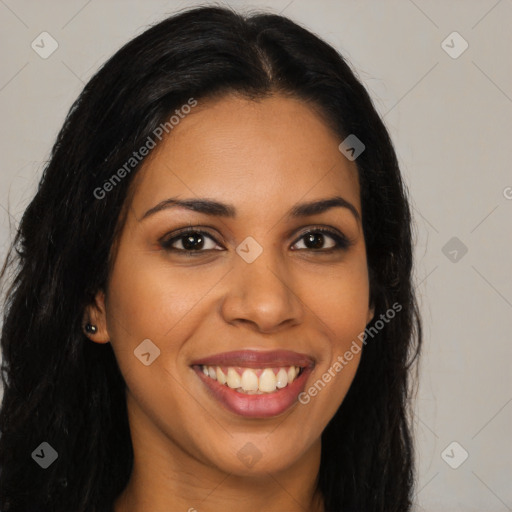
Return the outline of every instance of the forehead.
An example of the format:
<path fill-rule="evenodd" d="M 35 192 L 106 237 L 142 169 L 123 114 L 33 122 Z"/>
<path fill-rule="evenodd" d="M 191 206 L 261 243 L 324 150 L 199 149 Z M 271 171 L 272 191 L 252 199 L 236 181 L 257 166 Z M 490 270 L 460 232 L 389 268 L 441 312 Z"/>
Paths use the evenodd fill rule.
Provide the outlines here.
<path fill-rule="evenodd" d="M 138 212 L 170 196 L 193 197 L 209 197 L 239 205 L 238 210 L 261 215 L 263 211 L 276 211 L 302 200 L 309 200 L 319 197 L 340 195 L 352 203 L 360 212 L 360 196 L 356 165 L 344 157 L 339 150 L 340 137 L 331 130 L 316 110 L 301 100 L 278 96 L 255 101 L 233 96 L 228 96 L 217 100 L 201 102 L 173 128 L 169 135 L 156 147 L 146 160 L 134 183 L 133 205 Z"/>

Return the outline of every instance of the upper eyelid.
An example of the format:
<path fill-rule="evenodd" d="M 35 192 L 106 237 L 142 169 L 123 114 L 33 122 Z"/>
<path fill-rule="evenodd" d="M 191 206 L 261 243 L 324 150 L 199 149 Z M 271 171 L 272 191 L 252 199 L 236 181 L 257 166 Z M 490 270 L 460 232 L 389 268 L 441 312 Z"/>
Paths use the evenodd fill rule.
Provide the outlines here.
<path fill-rule="evenodd" d="M 313 225 L 304 229 L 297 234 L 294 239 L 293 244 L 297 243 L 303 237 L 309 233 L 318 231 L 332 238 L 337 242 L 336 237 L 340 237 L 341 239 L 345 240 L 347 245 L 352 245 L 352 241 L 342 231 L 329 227 L 317 225 Z M 206 235 L 213 240 L 216 244 L 220 244 L 216 237 L 204 228 L 197 226 L 188 226 L 178 230 L 177 232 L 173 232 L 171 236 L 165 235 L 160 240 L 160 242 L 170 246 L 170 242 L 177 240 L 189 233 L 198 233 Z M 200 253 L 205 251 L 196 251 Z"/>

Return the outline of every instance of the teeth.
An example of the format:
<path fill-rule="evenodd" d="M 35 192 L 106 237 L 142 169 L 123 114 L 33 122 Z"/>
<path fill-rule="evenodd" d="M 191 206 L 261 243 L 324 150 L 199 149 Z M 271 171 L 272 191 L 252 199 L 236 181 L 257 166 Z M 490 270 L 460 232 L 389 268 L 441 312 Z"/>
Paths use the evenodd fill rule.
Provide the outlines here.
<path fill-rule="evenodd" d="M 276 387 L 280 389 L 285 387 L 288 383 L 288 378 L 287 371 L 283 368 L 281 368 L 278 373 L 276 377 Z"/>
<path fill-rule="evenodd" d="M 259 387 L 260 391 L 267 392 L 271 392 L 275 391 L 276 387 L 276 377 L 272 369 L 265 369 L 261 374 L 259 378 Z"/>
<path fill-rule="evenodd" d="M 226 384 L 227 380 L 226 376 L 220 367 L 217 367 L 216 371 L 216 375 L 217 381 L 221 384 Z"/>
<path fill-rule="evenodd" d="M 238 370 L 234 367 L 228 367 L 225 373 L 220 367 L 206 366 L 202 366 L 202 370 L 204 374 L 220 383 L 245 394 L 258 394 L 271 393 L 283 388 L 292 383 L 300 372 L 301 368 L 296 366 L 284 367 L 279 368 L 276 374 L 273 368 L 256 369 L 244 368 L 239 368 Z"/>
<path fill-rule="evenodd" d="M 234 368 L 230 368 L 228 369 L 227 378 L 227 384 L 230 388 L 235 389 L 239 388 L 241 385 L 241 380 L 239 375 Z"/>
<path fill-rule="evenodd" d="M 246 369 L 242 375 L 241 382 L 241 386 L 244 391 L 258 391 L 258 378 L 256 374 L 251 369 Z"/>

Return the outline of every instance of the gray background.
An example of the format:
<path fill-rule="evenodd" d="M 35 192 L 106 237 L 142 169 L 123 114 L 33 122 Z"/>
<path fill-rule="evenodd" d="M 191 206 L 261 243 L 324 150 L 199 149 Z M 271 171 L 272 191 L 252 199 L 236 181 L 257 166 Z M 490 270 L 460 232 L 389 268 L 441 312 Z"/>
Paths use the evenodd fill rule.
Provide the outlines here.
<path fill-rule="evenodd" d="M 230 4 L 243 10 L 266 7 L 302 23 L 339 49 L 349 60 L 371 94 L 391 134 L 412 199 L 416 226 L 416 264 L 415 275 L 425 327 L 425 340 L 419 391 L 415 404 L 416 441 L 420 456 L 416 501 L 418 511 L 512 511 L 512 371 L 512 281 L 511 277 L 512 157 L 512 69 L 510 53 L 512 46 L 512 0 L 452 1 L 401 0 L 389 1 L 323 1 L 289 0 L 250 2 L 232 0 Z M 52 144 L 70 106 L 94 71 L 126 41 L 166 15 L 197 2 L 170 1 L 0 0 L 0 32 L 2 63 L 0 70 L 1 153 L 0 192 L 0 249 L 4 255 L 14 227 L 33 194 Z M 45 60 L 31 48 L 31 44 L 45 30 L 58 42 L 58 49 Z M 465 43 L 449 35 L 456 30 L 470 46 L 455 59 L 444 50 L 459 53 Z M 461 465 L 465 449 L 469 456 Z"/>

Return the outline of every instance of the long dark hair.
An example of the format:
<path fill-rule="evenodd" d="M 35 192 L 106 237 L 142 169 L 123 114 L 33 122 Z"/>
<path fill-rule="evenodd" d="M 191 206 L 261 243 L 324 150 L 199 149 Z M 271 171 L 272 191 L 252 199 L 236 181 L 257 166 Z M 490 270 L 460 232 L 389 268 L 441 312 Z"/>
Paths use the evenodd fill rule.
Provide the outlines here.
<path fill-rule="evenodd" d="M 412 230 L 407 195 L 391 140 L 367 92 L 338 52 L 311 33 L 283 16 L 261 13 L 244 16 L 220 7 L 199 7 L 169 17 L 126 44 L 93 77 L 70 109 L 43 173 L 36 196 L 25 211 L 0 277 L 6 282 L 9 275 L 1 340 L 4 393 L 0 415 L 0 509 L 4 512 L 50 511 L 55 512 L 90 512 L 108 510 L 129 480 L 133 459 L 125 399 L 125 384 L 110 346 L 89 342 L 82 330 L 83 311 L 98 291 L 105 288 L 111 266 L 112 250 L 122 225 L 122 213 L 137 166 L 101 199 L 95 194 L 170 115 L 192 97 L 198 101 L 234 91 L 249 98 L 262 98 L 275 93 L 290 95 L 315 106 L 341 140 L 354 133 L 367 147 L 356 160 L 361 190 L 362 214 L 375 323 L 396 303 L 402 309 L 365 344 L 360 365 L 348 394 L 322 436 L 322 456 L 318 482 L 328 511 L 404 512 L 410 510 L 414 480 L 413 448 L 409 402 L 411 395 L 411 369 L 421 347 L 421 323 L 412 283 Z M 42 442 L 47 442 L 58 452 L 58 460 L 44 471 L 30 456 Z"/>

